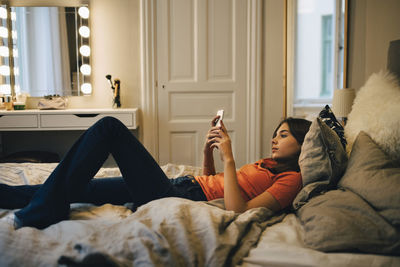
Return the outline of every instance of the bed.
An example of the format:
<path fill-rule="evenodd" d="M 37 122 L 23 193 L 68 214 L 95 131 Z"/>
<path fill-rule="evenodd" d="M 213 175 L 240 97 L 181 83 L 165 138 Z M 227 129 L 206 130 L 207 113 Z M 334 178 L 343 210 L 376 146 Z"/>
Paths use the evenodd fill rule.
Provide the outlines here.
<path fill-rule="evenodd" d="M 96 206 L 88 204 L 72 204 L 70 220 L 60 222 L 41 231 L 33 228 L 26 227 L 15 231 L 5 221 L 0 219 L 0 266 L 56 266 L 61 263 L 70 266 L 77 266 L 76 264 L 90 263 L 96 266 L 215 266 L 236 265 L 257 242 L 262 232 L 268 225 L 272 225 L 283 219 L 284 214 L 275 215 L 267 209 L 255 209 L 239 215 L 223 209 L 223 200 L 198 203 L 180 198 L 168 198 L 154 201 L 140 207 L 134 212 L 130 203 L 123 206 L 109 205 Z M 2 163 L 0 167 L 0 182 L 11 184 L 38 184 L 43 182 L 55 167 L 57 163 Z M 171 178 L 189 174 L 195 175 L 200 174 L 202 168 L 168 164 L 162 167 L 166 174 Z M 118 168 L 102 168 L 96 175 L 95 179 L 120 175 Z M 12 210 L 0 210 L 0 217 L 6 216 Z"/>
<path fill-rule="evenodd" d="M 313 121 L 305 139 L 299 161 L 303 180 L 303 188 L 294 200 L 292 209 L 275 214 L 266 208 L 252 209 L 240 214 L 224 210 L 223 199 L 206 202 L 195 202 L 183 199 L 169 198 L 153 201 L 135 209 L 131 202 L 121 206 L 107 204 L 100 206 L 80 203 L 71 205 L 70 219 L 41 230 L 27 227 L 14 231 L 3 218 L 13 211 L 0 208 L 0 266 L 213 266 L 400 266 L 400 115 L 400 88 L 396 77 L 387 71 L 372 75 L 358 92 L 345 128 L 341 127 L 328 105 Z M 55 167 L 56 163 L 0 163 L 0 183 L 14 184 L 38 184 L 44 181 Z M 171 178 L 187 175 L 199 175 L 202 169 L 197 167 L 168 164 L 162 167 L 167 176 Z M 97 173 L 96 178 L 120 176 L 118 168 L 103 168 Z"/>
<path fill-rule="evenodd" d="M 172 198 L 154 201 L 137 210 L 135 216 L 129 204 L 122 206 L 111 205 L 95 206 L 87 204 L 73 204 L 71 210 L 71 218 L 41 231 L 33 228 L 24 228 L 17 231 L 11 230 L 8 224 L 0 221 L 0 266 L 58 266 L 61 262 L 68 266 L 77 266 L 86 262 L 92 263 L 96 266 L 400 266 L 400 257 L 373 254 L 341 252 L 323 252 L 309 248 L 304 243 L 304 229 L 297 215 L 291 212 L 274 215 L 265 209 L 255 209 L 239 216 L 221 209 L 223 205 L 222 201 L 218 200 L 207 203 L 199 207 L 191 201 Z M 0 180 L 9 184 L 41 184 L 56 165 L 55 163 L 0 163 Z M 161 167 L 170 178 L 188 174 L 199 174 L 202 169 L 195 167 L 170 164 Z M 118 168 L 101 168 L 95 179 L 119 175 Z M 3 217 L 11 211 L 0 209 L 0 216 Z"/>

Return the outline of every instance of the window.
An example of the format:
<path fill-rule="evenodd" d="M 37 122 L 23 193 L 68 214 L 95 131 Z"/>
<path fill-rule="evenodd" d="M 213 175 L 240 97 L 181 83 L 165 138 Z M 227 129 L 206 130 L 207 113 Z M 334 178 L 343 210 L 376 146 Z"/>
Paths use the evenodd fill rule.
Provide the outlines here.
<path fill-rule="evenodd" d="M 326 15 L 322 17 L 322 34 L 321 32 L 322 38 L 321 48 L 322 54 L 321 56 L 322 60 L 321 79 L 322 81 L 321 86 L 320 97 L 331 97 L 333 92 L 333 85 L 332 81 L 333 75 L 333 71 L 332 73 L 333 68 L 332 64 L 333 60 L 333 47 L 332 24 L 332 15 Z"/>
<path fill-rule="evenodd" d="M 288 0 L 288 27 L 287 38 L 288 44 L 287 69 L 287 112 L 289 116 L 306 117 L 314 114 L 320 110 L 325 105 L 331 103 L 334 89 L 339 88 L 343 88 L 344 22 L 344 10 L 345 5 L 344 0 Z"/>

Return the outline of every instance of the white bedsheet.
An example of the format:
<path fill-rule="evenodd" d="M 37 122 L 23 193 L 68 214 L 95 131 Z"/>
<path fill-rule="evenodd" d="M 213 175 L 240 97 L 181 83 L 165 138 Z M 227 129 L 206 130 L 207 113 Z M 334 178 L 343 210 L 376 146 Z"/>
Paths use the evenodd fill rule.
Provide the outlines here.
<path fill-rule="evenodd" d="M 264 231 L 257 246 L 250 251 L 249 255 L 245 257 L 241 266 L 245 267 L 266 266 L 292 266 L 299 267 L 308 266 L 341 267 L 345 266 L 352 267 L 363 267 L 367 266 L 372 267 L 380 266 L 391 267 L 396 267 L 400 266 L 400 257 L 365 254 L 347 253 L 325 253 L 310 249 L 305 247 L 303 241 L 303 229 L 295 214 L 290 214 L 285 217 L 283 221 L 268 228 Z"/>

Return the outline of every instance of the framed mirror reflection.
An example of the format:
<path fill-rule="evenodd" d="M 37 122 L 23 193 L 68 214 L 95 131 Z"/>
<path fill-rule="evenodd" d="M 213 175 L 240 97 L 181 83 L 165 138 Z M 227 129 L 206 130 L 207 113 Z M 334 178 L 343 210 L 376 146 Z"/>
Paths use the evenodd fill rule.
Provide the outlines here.
<path fill-rule="evenodd" d="M 13 95 L 26 92 L 35 97 L 41 97 L 46 95 L 77 96 L 91 93 L 90 78 L 91 74 L 90 57 L 90 45 L 89 10 L 87 6 L 10 6 L 6 4 L 1 7 L 0 15 L 2 22 L 1 28 L 7 28 L 7 35 L 1 36 L 2 40 L 0 49 L 5 52 L 1 54 L 2 59 L 1 84 L 0 93 Z"/>

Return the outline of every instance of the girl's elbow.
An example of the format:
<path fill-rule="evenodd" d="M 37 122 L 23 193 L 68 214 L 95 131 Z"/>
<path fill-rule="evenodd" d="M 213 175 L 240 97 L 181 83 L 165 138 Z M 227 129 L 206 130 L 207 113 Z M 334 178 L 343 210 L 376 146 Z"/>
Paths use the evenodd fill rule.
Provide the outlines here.
<path fill-rule="evenodd" d="M 249 209 L 251 209 L 246 205 L 241 205 L 239 206 L 225 206 L 226 210 L 230 211 L 234 211 L 236 213 L 242 213 L 248 210 Z"/>

